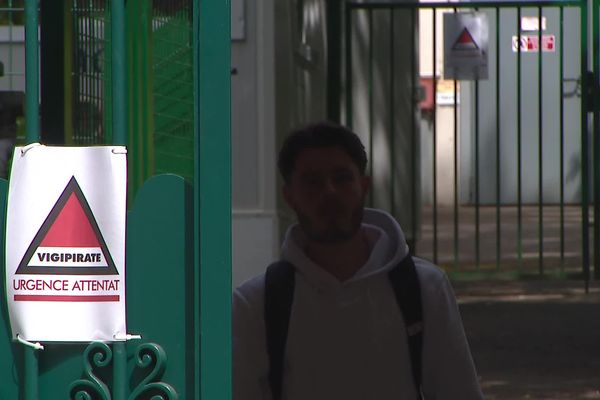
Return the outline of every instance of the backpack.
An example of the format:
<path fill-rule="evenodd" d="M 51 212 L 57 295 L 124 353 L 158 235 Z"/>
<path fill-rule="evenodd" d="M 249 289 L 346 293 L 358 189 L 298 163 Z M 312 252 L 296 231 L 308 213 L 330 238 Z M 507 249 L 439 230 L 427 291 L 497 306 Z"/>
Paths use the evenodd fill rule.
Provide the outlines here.
<path fill-rule="evenodd" d="M 267 351 L 269 359 L 269 374 L 268 378 L 273 400 L 282 400 L 283 362 L 295 285 L 295 268 L 291 263 L 284 261 L 278 261 L 268 267 L 265 276 L 265 322 L 267 346 Z M 389 278 L 399 307 L 405 322 L 407 333 L 413 379 L 418 395 L 418 399 L 422 399 L 421 384 L 422 373 L 421 362 L 423 330 L 421 292 L 415 265 L 411 256 L 407 255 L 398 265 L 388 272 Z"/>

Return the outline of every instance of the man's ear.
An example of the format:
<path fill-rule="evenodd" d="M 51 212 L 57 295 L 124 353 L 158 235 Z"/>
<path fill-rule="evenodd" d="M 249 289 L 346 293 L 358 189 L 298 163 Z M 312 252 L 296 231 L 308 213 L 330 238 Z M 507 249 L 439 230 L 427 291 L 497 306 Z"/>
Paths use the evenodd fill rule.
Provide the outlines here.
<path fill-rule="evenodd" d="M 361 179 L 361 186 L 365 195 L 370 191 L 371 187 L 371 183 L 372 181 L 370 176 L 364 175 Z"/>
<path fill-rule="evenodd" d="M 290 208 L 294 209 L 293 204 L 293 199 L 291 194 L 291 190 L 288 184 L 284 183 L 282 187 L 282 194 L 283 198 L 286 203 Z"/>

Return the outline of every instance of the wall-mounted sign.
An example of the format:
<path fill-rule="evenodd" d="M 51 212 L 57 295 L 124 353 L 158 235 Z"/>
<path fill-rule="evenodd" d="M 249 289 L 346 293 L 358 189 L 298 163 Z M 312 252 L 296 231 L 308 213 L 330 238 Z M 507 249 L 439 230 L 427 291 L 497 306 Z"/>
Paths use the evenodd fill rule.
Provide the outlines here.
<path fill-rule="evenodd" d="M 444 79 L 470 80 L 487 79 L 488 75 L 488 24 L 486 14 L 481 12 L 472 12 L 467 13 L 444 13 Z"/>
<path fill-rule="evenodd" d="M 521 31 L 528 32 L 539 31 L 540 29 L 539 17 L 535 16 L 523 16 L 521 19 Z M 542 17 L 542 30 L 545 31 L 546 29 L 546 17 Z"/>
<path fill-rule="evenodd" d="M 124 147 L 51 147 L 33 145 L 25 148 L 17 147 L 14 154 L 9 185 L 6 234 L 6 265 L 7 299 L 13 336 L 32 341 L 111 341 L 126 332 L 125 303 L 125 224 L 126 202 L 126 151 Z"/>
<path fill-rule="evenodd" d="M 540 46 L 540 39 L 539 35 L 520 35 L 520 52 L 539 52 Z M 542 41 L 542 52 L 555 52 L 555 35 L 541 35 Z M 519 36 L 512 36 L 512 51 L 517 53 L 518 49 Z"/>

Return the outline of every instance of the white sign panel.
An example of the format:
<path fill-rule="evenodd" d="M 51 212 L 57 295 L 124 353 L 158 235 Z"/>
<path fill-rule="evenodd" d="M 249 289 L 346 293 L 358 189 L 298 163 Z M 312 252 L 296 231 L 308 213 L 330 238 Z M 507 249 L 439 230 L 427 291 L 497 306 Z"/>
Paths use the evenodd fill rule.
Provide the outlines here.
<path fill-rule="evenodd" d="M 523 16 L 521 19 L 521 30 L 526 32 L 539 31 L 539 18 L 535 16 Z M 542 30 L 546 30 L 546 17 L 542 17 Z"/>
<path fill-rule="evenodd" d="M 481 12 L 475 12 L 471 13 L 444 13 L 444 79 L 469 80 L 487 79 L 488 75 L 488 23 L 486 14 Z"/>
<path fill-rule="evenodd" d="M 6 231 L 6 292 L 13 338 L 19 337 L 29 341 L 112 341 L 126 333 L 125 288 L 126 151 L 120 146 L 76 147 L 50 147 L 38 145 L 17 147 L 14 154 L 9 185 Z"/>

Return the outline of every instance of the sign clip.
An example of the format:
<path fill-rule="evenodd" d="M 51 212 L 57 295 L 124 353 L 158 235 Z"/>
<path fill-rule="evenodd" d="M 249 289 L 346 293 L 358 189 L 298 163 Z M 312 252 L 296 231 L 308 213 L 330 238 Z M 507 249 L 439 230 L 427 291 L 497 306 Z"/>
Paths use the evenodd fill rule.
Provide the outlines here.
<path fill-rule="evenodd" d="M 17 341 L 26 346 L 33 348 L 37 350 L 43 350 L 44 348 L 45 347 L 38 342 L 34 343 L 21 338 L 19 334 L 17 334 L 16 337 Z"/>
<path fill-rule="evenodd" d="M 138 340 L 142 338 L 141 335 L 135 334 L 127 334 L 120 332 L 118 332 L 113 335 L 113 338 L 117 341 L 121 341 Z"/>

